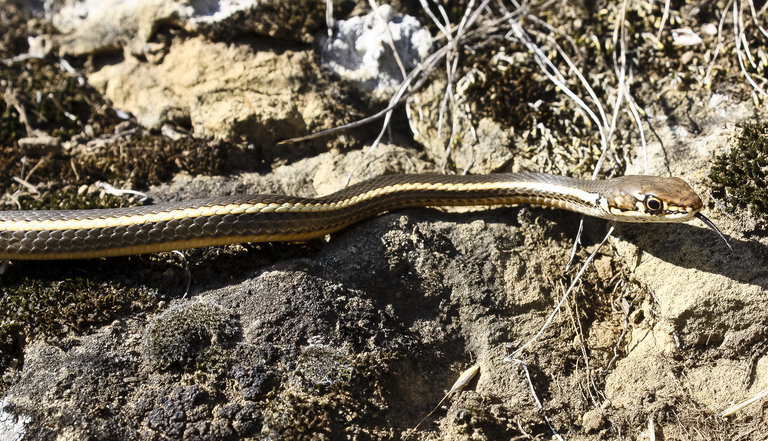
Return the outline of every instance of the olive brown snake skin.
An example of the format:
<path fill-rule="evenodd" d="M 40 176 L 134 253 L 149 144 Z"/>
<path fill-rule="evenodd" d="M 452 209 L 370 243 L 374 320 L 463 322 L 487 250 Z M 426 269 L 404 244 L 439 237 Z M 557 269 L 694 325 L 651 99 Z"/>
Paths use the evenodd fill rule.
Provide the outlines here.
<path fill-rule="evenodd" d="M 323 197 L 309 198 L 275 195 L 232 196 L 118 209 L 15 211 L 0 211 L 0 260 L 21 260 L 78 259 L 150 253 L 236 243 L 276 241 L 303 241 L 323 236 L 375 215 L 407 207 L 530 204 L 559 208 L 609 220 L 625 222 L 684 222 L 696 217 L 717 231 L 713 224 L 699 212 L 702 207 L 701 199 L 684 180 L 675 177 L 629 176 L 593 181 L 536 173 L 502 173 L 498 174 L 467 176 L 424 174 L 383 176 L 359 183 Z"/>

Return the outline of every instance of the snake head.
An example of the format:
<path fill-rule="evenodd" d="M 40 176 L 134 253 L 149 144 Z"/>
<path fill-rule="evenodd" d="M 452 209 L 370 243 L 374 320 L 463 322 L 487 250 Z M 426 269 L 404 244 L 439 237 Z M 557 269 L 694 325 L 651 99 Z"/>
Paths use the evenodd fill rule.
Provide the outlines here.
<path fill-rule="evenodd" d="M 624 176 L 614 178 L 609 180 L 610 184 L 606 188 L 606 194 L 601 194 L 601 201 L 612 215 L 618 216 L 616 220 L 628 220 L 636 222 L 683 222 L 695 218 L 703 205 L 701 199 L 685 181 L 676 177 L 638 176 Z"/>
<path fill-rule="evenodd" d="M 725 242 L 729 249 L 733 250 L 726 237 L 715 224 L 700 212 L 703 204 L 700 198 L 690 186 L 682 179 L 675 177 L 636 176 L 625 176 L 611 179 L 611 189 L 601 196 L 611 214 L 621 214 L 624 219 L 631 217 L 637 222 L 684 222 L 696 217 L 717 233 Z"/>

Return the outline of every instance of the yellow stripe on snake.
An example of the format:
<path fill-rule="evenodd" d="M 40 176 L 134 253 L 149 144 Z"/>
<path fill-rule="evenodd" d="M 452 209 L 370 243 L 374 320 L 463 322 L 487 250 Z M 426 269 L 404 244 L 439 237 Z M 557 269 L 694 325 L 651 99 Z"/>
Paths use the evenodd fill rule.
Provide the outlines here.
<path fill-rule="evenodd" d="M 326 196 L 314 198 L 303 198 L 279 195 L 233 196 L 117 209 L 0 211 L 0 259 L 78 259 L 150 253 L 236 243 L 278 241 L 304 241 L 331 233 L 378 214 L 408 207 L 531 204 L 563 209 L 613 221 L 628 222 L 685 222 L 696 216 L 717 231 L 713 224 L 699 212 L 702 207 L 702 201 L 687 183 L 675 177 L 627 176 L 603 180 L 586 180 L 536 173 L 502 173 L 471 176 L 424 174 L 382 176 L 356 184 Z"/>

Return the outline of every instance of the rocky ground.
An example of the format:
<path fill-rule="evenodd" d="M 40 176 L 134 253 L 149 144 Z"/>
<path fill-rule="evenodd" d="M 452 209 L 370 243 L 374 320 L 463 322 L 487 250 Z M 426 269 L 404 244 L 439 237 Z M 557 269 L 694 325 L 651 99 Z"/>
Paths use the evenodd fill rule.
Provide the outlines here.
<path fill-rule="evenodd" d="M 146 203 L 140 194 L 110 191 L 107 187 L 142 192 L 154 202 L 257 192 L 310 196 L 330 193 L 351 182 L 389 173 L 539 171 L 582 177 L 646 173 L 684 177 L 705 200 L 705 213 L 727 234 L 734 251 L 702 224 L 619 225 L 601 248 L 609 224 L 587 218 L 573 265 L 569 264 L 580 216 L 536 207 L 483 207 L 471 210 L 411 209 L 379 216 L 321 240 L 300 244 L 249 244 L 155 255 L 70 262 L 9 262 L 0 279 L 0 439 L 375 439 L 762 440 L 766 438 L 768 246 L 766 231 L 768 128 L 764 123 L 765 13 L 740 3 L 683 4 L 535 3 L 520 16 L 512 5 L 486 4 L 476 15 L 464 13 L 477 2 L 460 2 L 444 11 L 454 40 L 444 38 L 443 13 L 429 2 L 439 27 L 417 2 L 395 2 L 372 13 L 368 2 L 335 1 L 330 41 L 325 2 L 66 1 L 0 3 L 0 203 L 4 209 L 113 207 Z M 387 40 L 391 37 L 406 71 L 432 66 L 431 74 L 418 77 L 375 148 L 382 121 L 300 142 L 280 142 L 362 119 L 384 109 L 402 77 Z M 595 255 L 553 321 L 532 344 L 516 352 L 538 332 L 593 251 Z M 534 43 L 564 75 L 547 77 L 535 60 Z M 479 367 L 471 381 L 442 400 L 462 371 Z M 569 87 L 594 113 L 594 118 L 555 83 Z M 593 99 L 564 55 L 595 90 Z M 390 29 L 378 41 L 363 30 Z M 734 44 L 734 26 L 743 27 L 744 37 Z M 755 396 L 755 402 L 734 410 L 728 409 Z M 596 121 L 604 121 L 605 146 Z M 744 77 L 739 56 L 755 87 Z"/>

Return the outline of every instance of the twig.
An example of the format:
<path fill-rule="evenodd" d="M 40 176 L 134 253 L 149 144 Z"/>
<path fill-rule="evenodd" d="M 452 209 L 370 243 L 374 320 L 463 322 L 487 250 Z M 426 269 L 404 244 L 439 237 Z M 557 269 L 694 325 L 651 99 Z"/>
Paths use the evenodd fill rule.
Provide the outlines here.
<path fill-rule="evenodd" d="M 669 15 L 669 12 L 670 0 L 666 0 L 664 6 L 664 8 L 659 28 L 656 38 L 659 40 L 661 39 L 661 35 L 664 28 L 664 26 Z"/>
<path fill-rule="evenodd" d="M 19 184 L 30 190 L 31 192 L 36 194 L 40 194 L 40 193 L 36 187 L 32 184 L 25 180 L 15 176 L 11 179 Z"/>
<path fill-rule="evenodd" d="M 768 396 L 768 389 L 764 389 L 748 399 L 730 407 L 722 411 L 719 415 L 720 417 L 724 418 L 728 417 L 732 415 L 751 404 L 760 400 Z"/>
<path fill-rule="evenodd" d="M 407 77 L 407 72 L 401 58 L 399 53 L 395 45 L 391 30 L 389 26 L 389 22 L 380 11 L 379 7 L 375 0 L 368 0 L 373 10 L 379 17 L 384 23 L 386 30 L 386 34 L 387 42 L 391 49 L 396 63 L 397 64 L 403 78 Z"/>
<path fill-rule="evenodd" d="M 530 391 L 532 396 L 548 427 L 552 433 L 558 440 L 563 441 L 563 439 L 559 433 L 556 430 L 547 416 L 544 412 L 543 406 L 536 393 L 530 374 L 529 370 L 526 364 L 520 359 L 513 358 L 508 360 L 506 358 L 505 361 L 514 362 L 518 363 L 522 368 L 526 376 Z"/>
<path fill-rule="evenodd" d="M 538 332 L 527 342 L 514 351 L 512 355 L 506 357 L 505 361 L 518 356 L 523 351 L 540 337 L 552 321 L 574 288 L 576 284 L 580 279 L 583 273 L 610 236 L 614 230 L 614 226 L 612 224 L 607 233 L 603 239 L 583 264 L 571 283 L 569 287 Z"/>

